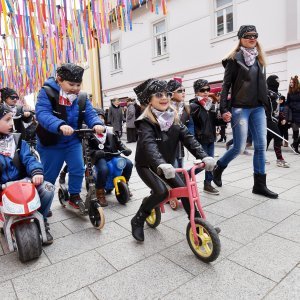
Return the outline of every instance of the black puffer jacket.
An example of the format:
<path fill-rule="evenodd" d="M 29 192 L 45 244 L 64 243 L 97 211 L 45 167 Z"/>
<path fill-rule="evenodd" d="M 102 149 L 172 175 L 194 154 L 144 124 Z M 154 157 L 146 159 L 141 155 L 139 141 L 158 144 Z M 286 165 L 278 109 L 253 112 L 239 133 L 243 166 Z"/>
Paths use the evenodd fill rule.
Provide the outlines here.
<path fill-rule="evenodd" d="M 176 149 L 179 141 L 181 141 L 186 148 L 198 159 L 201 159 L 208 156 L 204 151 L 201 146 L 196 140 L 188 131 L 187 127 L 180 123 L 177 125 L 173 124 L 167 132 L 162 132 L 159 126 L 160 125 L 152 123 L 147 117 L 142 119 L 139 119 L 135 122 L 138 134 L 138 138 L 135 158 L 136 166 L 143 167 L 149 167 L 156 172 L 159 165 L 164 163 L 168 163 L 173 165 L 176 157 Z"/>
<path fill-rule="evenodd" d="M 270 90 L 268 90 L 268 97 L 270 108 L 270 110 L 266 112 L 267 119 L 270 120 L 271 120 L 277 123 L 278 122 L 279 114 L 279 105 L 277 102 L 281 94 Z"/>
<path fill-rule="evenodd" d="M 180 119 L 180 120 L 184 126 L 185 125 L 188 129 L 188 127 L 190 120 L 190 115 L 188 111 L 188 108 L 185 106 L 181 116 Z M 184 156 L 184 148 L 183 144 L 179 141 L 178 146 L 176 150 L 176 157 L 179 158 L 183 158 Z"/>
<path fill-rule="evenodd" d="M 294 123 L 300 124 L 300 92 L 298 93 L 292 93 L 294 94 L 289 93 L 287 96 L 287 100 L 286 104 L 290 110 L 291 112 L 291 118 L 288 120 Z"/>
<path fill-rule="evenodd" d="M 230 103 L 232 107 L 246 107 L 242 101 L 243 90 L 246 88 L 250 80 L 249 71 L 250 68 L 246 65 L 243 56 L 241 49 L 236 54 L 234 59 L 226 59 L 222 61 L 223 66 L 225 67 L 225 71 L 222 88 L 220 103 L 220 108 L 221 114 L 223 114 L 230 110 L 229 103 Z M 267 97 L 267 87 L 266 80 L 265 69 L 257 60 L 258 66 L 258 83 L 257 98 L 264 106 L 266 110 L 270 109 L 269 103 Z M 227 100 L 229 92 L 231 88 L 231 100 L 230 102 Z"/>

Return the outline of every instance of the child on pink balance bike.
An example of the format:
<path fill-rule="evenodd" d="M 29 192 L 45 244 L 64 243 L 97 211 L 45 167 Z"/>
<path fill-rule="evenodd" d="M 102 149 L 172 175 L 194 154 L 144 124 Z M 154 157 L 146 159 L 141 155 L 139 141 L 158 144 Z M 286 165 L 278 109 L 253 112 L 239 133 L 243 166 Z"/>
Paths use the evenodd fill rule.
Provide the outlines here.
<path fill-rule="evenodd" d="M 208 156 L 203 150 L 201 146 L 189 132 L 187 128 L 179 120 L 176 112 L 170 105 L 171 93 L 167 92 L 167 82 L 155 79 L 149 79 L 134 89 L 140 102 L 146 107 L 143 113 L 135 123 L 138 131 L 138 137 L 135 160 L 136 169 L 140 177 L 151 190 L 151 195 L 145 198 L 141 206 L 136 214 L 131 221 L 132 230 L 132 234 L 135 239 L 139 241 L 144 241 L 144 222 L 151 214 L 159 204 L 165 200 L 169 194 L 166 184 L 173 188 L 185 187 L 185 184 L 177 173 L 173 166 L 176 154 L 175 150 L 179 141 L 198 159 L 202 159 L 206 170 L 210 171 L 214 168 L 215 162 L 213 158 Z M 197 210 L 201 208 L 200 204 L 196 210 L 193 203 L 191 207 L 188 193 L 184 195 L 181 199 L 183 206 L 191 221 L 195 218 L 197 236 L 199 244 L 207 244 L 207 240 L 210 239 L 218 246 L 213 245 L 213 251 L 207 254 L 208 258 L 216 258 L 220 250 L 218 235 L 212 226 L 206 226 L 207 223 L 200 218 L 204 216 Z M 194 240 L 192 234 L 189 233 L 189 237 Z M 190 218 L 191 211 L 194 215 Z M 197 248 L 198 244 L 194 242 Z"/>

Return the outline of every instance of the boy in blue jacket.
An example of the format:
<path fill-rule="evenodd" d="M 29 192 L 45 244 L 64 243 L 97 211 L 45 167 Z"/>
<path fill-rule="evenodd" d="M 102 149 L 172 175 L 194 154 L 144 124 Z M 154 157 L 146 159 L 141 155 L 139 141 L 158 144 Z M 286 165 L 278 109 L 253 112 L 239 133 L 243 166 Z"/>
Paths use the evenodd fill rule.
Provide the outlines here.
<path fill-rule="evenodd" d="M 0 186 L 8 182 L 20 180 L 26 178 L 31 178 L 32 182 L 36 187 L 40 198 L 41 204 L 39 211 L 44 217 L 47 240 L 46 244 L 50 244 L 53 242 L 53 238 L 50 233 L 49 225 L 47 222 L 47 217 L 54 195 L 54 187 L 51 183 L 44 181 L 43 170 L 41 163 L 37 161 L 30 151 L 28 144 L 24 140 L 20 140 L 20 142 L 16 142 L 17 138 L 11 133 L 13 128 L 13 115 L 11 111 L 6 108 L 3 104 L 0 104 Z"/>
<path fill-rule="evenodd" d="M 74 130 L 81 128 L 83 120 L 87 126 L 94 129 L 98 135 L 106 131 L 102 121 L 98 117 L 91 104 L 87 99 L 87 95 L 80 92 L 84 69 L 77 65 L 70 63 L 66 63 L 57 69 L 57 76 L 48 78 L 38 95 L 36 107 L 36 116 L 39 124 L 36 132 L 38 137 L 37 147 L 45 172 L 45 180 L 54 184 L 64 163 L 68 164 L 69 176 L 69 189 L 70 197 L 69 204 L 78 209 L 79 205 L 83 205 L 83 201 L 80 196 L 84 172 L 84 166 L 82 148 L 81 142 L 77 134 L 74 134 Z"/>

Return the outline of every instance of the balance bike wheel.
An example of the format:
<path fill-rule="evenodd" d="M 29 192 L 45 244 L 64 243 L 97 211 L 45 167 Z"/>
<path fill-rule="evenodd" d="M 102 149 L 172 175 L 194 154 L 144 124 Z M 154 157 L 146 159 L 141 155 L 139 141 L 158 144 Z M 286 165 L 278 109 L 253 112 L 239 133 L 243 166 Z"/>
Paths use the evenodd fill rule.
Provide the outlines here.
<path fill-rule="evenodd" d="M 169 202 L 169 204 L 172 209 L 173 210 L 177 210 L 178 206 L 179 208 L 179 203 L 177 198 L 172 198 Z"/>
<path fill-rule="evenodd" d="M 17 246 L 17 251 L 20 261 L 23 263 L 37 258 L 41 255 L 42 251 L 42 243 L 38 226 L 35 222 L 31 222 L 27 223 L 20 223 L 14 228 L 14 232 Z"/>
<path fill-rule="evenodd" d="M 190 221 L 188 224 L 186 231 L 186 236 L 189 246 L 198 259 L 202 260 L 204 262 L 211 262 L 217 259 L 220 253 L 221 245 L 218 234 L 213 226 L 206 221 L 200 218 L 195 218 L 196 230 L 199 241 L 199 245 L 197 246 L 194 241 L 194 237 Z"/>
<path fill-rule="evenodd" d="M 103 228 L 105 224 L 105 218 L 103 209 L 98 202 L 91 202 L 90 205 L 88 213 L 89 213 L 89 217 L 90 221 L 95 228 L 99 229 L 99 230 Z"/>
<path fill-rule="evenodd" d="M 152 209 L 151 214 L 146 218 L 146 222 L 149 227 L 154 228 L 155 228 L 160 224 L 161 220 L 161 212 L 159 207 L 154 207 L 156 208 Z"/>
<path fill-rule="evenodd" d="M 65 207 L 69 199 L 69 194 L 67 190 L 68 189 L 62 188 L 60 187 L 58 191 L 58 197 L 59 201 L 63 207 Z"/>
<path fill-rule="evenodd" d="M 115 194 L 117 199 L 119 203 L 124 205 L 125 204 L 129 201 L 130 195 L 129 196 L 129 191 L 128 187 L 126 183 L 122 181 L 120 181 L 117 183 L 119 191 L 119 195 L 118 196 L 115 191 Z"/>

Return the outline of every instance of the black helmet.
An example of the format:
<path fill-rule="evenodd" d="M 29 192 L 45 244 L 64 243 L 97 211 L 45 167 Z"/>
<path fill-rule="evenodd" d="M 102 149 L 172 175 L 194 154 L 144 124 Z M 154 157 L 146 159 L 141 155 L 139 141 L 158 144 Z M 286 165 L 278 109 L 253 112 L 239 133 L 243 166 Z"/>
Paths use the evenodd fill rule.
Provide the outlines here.
<path fill-rule="evenodd" d="M 75 64 L 71 63 L 65 63 L 67 64 L 62 64 L 57 70 L 57 75 L 61 77 L 64 80 L 68 80 L 66 81 L 81 83 L 84 71 L 85 70 L 81 67 Z"/>

